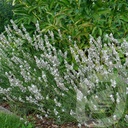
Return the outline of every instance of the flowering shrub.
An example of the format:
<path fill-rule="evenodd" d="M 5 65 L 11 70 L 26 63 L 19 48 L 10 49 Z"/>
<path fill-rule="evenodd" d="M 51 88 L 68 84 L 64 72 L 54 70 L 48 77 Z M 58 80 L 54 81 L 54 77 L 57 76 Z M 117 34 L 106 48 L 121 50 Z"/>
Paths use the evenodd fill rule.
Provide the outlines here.
<path fill-rule="evenodd" d="M 6 29 L 6 36 L 3 34 L 0 35 L 0 83 L 1 83 L 0 90 L 0 95 L 6 100 L 12 101 L 17 105 L 26 105 L 26 107 L 32 110 L 36 110 L 40 116 L 52 117 L 57 121 L 63 123 L 67 121 L 71 121 L 76 120 L 83 124 L 82 114 L 81 116 L 80 110 L 84 110 L 87 117 L 96 119 L 101 118 L 112 115 L 115 109 L 117 109 L 119 113 L 118 115 L 113 115 L 113 119 L 118 121 L 118 118 L 122 117 L 127 116 L 126 109 L 126 100 L 128 92 L 128 86 L 127 88 L 128 80 L 127 81 L 128 73 L 128 44 L 125 40 L 121 43 L 117 40 L 113 38 L 112 33 L 110 36 L 106 36 L 106 43 L 102 42 L 101 37 L 94 41 L 93 37 L 90 37 L 90 44 L 89 48 L 80 49 L 73 40 L 69 37 L 69 44 L 74 44 L 73 46 L 69 46 L 71 51 L 63 51 L 56 49 L 54 42 L 54 36 L 53 32 L 49 31 L 49 35 L 43 35 L 37 21 L 35 34 L 31 37 L 22 24 L 22 29 L 19 29 L 12 20 L 13 29 L 8 26 Z M 121 56 L 125 56 L 122 60 Z M 62 41 L 61 35 L 59 35 Z M 72 58 L 71 62 L 69 58 Z M 108 89 L 110 91 L 105 91 Z M 84 104 L 84 106 L 80 104 Z M 119 104 L 118 106 L 115 104 Z"/>

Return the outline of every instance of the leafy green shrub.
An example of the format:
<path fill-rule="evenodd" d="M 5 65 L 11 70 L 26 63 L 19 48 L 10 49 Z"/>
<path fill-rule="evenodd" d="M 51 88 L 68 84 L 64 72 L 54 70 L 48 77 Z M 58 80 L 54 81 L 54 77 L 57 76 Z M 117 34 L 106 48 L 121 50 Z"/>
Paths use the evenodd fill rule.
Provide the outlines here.
<path fill-rule="evenodd" d="M 121 43 L 116 40 L 112 35 L 104 37 L 109 41 L 106 43 L 102 42 L 100 37 L 96 40 L 92 37 L 90 37 L 90 47 L 83 50 L 79 49 L 75 41 L 74 45 L 70 46 L 70 52 L 68 51 L 63 52 L 55 47 L 55 38 L 53 32 L 49 31 L 49 35 L 46 35 L 41 32 L 38 22 L 36 24 L 36 30 L 32 37 L 26 30 L 23 24 L 20 30 L 12 20 L 13 28 L 12 30 L 9 26 L 6 28 L 7 36 L 3 34 L 0 35 L 0 75 L 1 81 L 6 82 L 6 85 L 1 85 L 0 89 L 0 93 L 3 98 L 12 102 L 21 107 L 24 106 L 30 111 L 36 111 L 37 114 L 51 118 L 52 118 L 59 123 L 63 123 L 77 120 L 78 122 L 83 123 L 80 120 L 84 112 L 79 115 L 79 108 L 85 111 L 87 118 L 101 119 L 107 116 L 108 117 L 112 115 L 111 122 L 118 121 L 119 118 L 126 116 L 127 112 L 127 106 L 128 104 L 127 99 L 128 89 L 127 85 L 128 67 L 128 46 L 125 40 Z M 125 59 L 123 62 L 120 56 L 125 55 Z M 73 39 L 69 39 L 69 43 L 73 43 Z M 60 34 L 57 36 L 61 38 Z M 73 61 L 69 59 L 72 57 Z"/>
<path fill-rule="evenodd" d="M 128 17 L 127 10 L 128 12 L 128 4 L 125 0 L 119 1 L 121 0 L 111 0 L 107 1 L 99 0 L 96 1 L 92 0 L 42 0 L 44 1 L 38 0 L 15 0 L 14 7 L 14 15 L 16 16 L 15 21 L 15 22 L 19 24 L 24 23 L 24 24 L 27 29 L 28 30 L 32 32 L 36 29 L 34 25 L 38 19 L 41 29 L 41 31 L 46 32 L 48 32 L 48 30 L 52 30 L 56 31 L 60 29 L 64 38 L 67 39 L 67 36 L 71 35 L 73 40 L 77 40 L 77 45 L 78 43 L 79 47 L 84 48 L 86 43 L 87 45 L 89 41 L 89 34 L 93 35 L 93 37 L 103 36 L 107 34 L 113 33 L 114 37 L 119 38 L 117 39 L 123 38 L 121 37 L 127 38 L 128 30 L 128 25 L 127 23 L 128 21 L 126 17 Z M 66 45 L 68 45 L 64 42 L 61 42 Z"/>
<path fill-rule="evenodd" d="M 10 23 L 10 19 L 12 19 L 13 15 L 12 11 L 12 7 L 11 2 L 7 2 L 7 0 L 1 0 L 0 3 L 0 33 L 4 31 L 4 26 Z"/>

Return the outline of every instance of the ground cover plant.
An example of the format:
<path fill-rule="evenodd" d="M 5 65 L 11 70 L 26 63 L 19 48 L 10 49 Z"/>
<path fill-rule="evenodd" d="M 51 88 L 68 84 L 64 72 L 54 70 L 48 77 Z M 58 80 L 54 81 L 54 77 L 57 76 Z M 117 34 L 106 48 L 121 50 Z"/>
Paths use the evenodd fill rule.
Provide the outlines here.
<path fill-rule="evenodd" d="M 96 40 L 90 35 L 89 47 L 85 47 L 84 49 L 80 49 L 75 41 L 69 35 L 68 42 L 69 46 L 68 46 L 70 50 L 64 49 L 63 51 L 55 47 L 56 38 L 51 30 L 48 35 L 45 35 L 40 29 L 38 21 L 36 24 L 36 30 L 33 35 L 26 31 L 26 28 L 22 25 L 20 30 L 18 26 L 11 20 L 13 28 L 9 26 L 6 27 L 6 36 L 3 34 L 0 35 L 0 96 L 5 100 L 9 101 L 16 106 L 23 109 L 25 108 L 27 113 L 31 113 L 33 112 L 37 113 L 37 117 L 41 118 L 45 117 L 54 119 L 58 124 L 62 124 L 68 122 L 79 122 L 79 126 L 82 124 L 89 126 L 88 122 L 92 119 L 94 120 L 95 124 L 92 124 L 99 127 L 102 126 L 106 127 L 110 125 L 119 126 L 121 125 L 117 123 L 121 120 L 126 123 L 121 126 L 127 126 L 128 115 L 127 111 L 128 105 L 127 97 L 128 91 L 128 42 L 124 40 L 120 42 L 111 35 L 107 35 L 104 37 L 105 43 L 100 37 Z M 63 40 L 60 30 L 58 33 L 58 39 Z"/>
<path fill-rule="evenodd" d="M 22 120 L 14 115 L 10 115 L 2 112 L 0 112 L 0 127 L 3 128 L 35 128 L 32 126 L 33 125 L 29 123 L 28 125 L 27 121 L 25 125 L 25 121 Z"/>

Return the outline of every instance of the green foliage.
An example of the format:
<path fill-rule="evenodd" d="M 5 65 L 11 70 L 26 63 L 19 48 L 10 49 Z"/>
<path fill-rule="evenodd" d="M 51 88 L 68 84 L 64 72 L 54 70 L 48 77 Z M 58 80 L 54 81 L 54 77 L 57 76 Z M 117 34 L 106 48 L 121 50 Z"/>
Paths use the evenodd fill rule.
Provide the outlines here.
<path fill-rule="evenodd" d="M 12 7 L 11 2 L 9 2 L 6 0 L 1 0 L 0 3 L 0 33 L 4 31 L 4 26 L 10 23 L 10 18 L 11 20 L 13 15 L 12 11 Z"/>
<path fill-rule="evenodd" d="M 93 2 L 92 0 L 21 0 L 14 0 L 14 8 L 15 22 L 19 24 L 24 23 L 28 30 L 32 32 L 35 28 L 34 24 L 35 24 L 37 20 L 38 20 L 41 27 L 41 31 L 46 32 L 49 30 L 53 30 L 56 31 L 59 29 L 61 30 L 63 38 L 66 39 L 68 35 L 71 35 L 73 39 L 77 40 L 77 44 L 79 41 L 79 45 L 80 47 L 84 47 L 86 46 L 84 45 L 88 43 L 89 35 L 91 33 L 94 37 L 103 36 L 103 35 L 113 33 L 114 36 L 119 39 L 121 37 L 127 37 L 128 31 L 128 23 L 127 25 L 128 20 L 127 19 L 128 15 L 127 10 L 128 12 L 128 4 L 125 0 L 119 1 L 121 0 L 112 0 L 106 1 L 98 0 Z"/>
<path fill-rule="evenodd" d="M 6 113 L 0 112 L 0 127 L 3 128 L 35 128 L 31 125 L 33 124 L 28 123 L 30 124 L 24 124 L 26 123 L 22 120 L 19 119 L 21 118 L 19 118 L 14 115 L 4 114 Z"/>

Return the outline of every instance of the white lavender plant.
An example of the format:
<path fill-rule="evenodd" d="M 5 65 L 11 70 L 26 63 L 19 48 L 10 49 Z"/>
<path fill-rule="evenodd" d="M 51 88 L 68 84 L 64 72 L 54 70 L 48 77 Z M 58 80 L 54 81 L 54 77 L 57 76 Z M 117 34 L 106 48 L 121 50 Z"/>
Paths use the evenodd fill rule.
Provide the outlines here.
<path fill-rule="evenodd" d="M 73 41 L 70 36 L 69 43 L 73 43 L 74 45 L 72 48 L 69 44 L 70 52 L 58 50 L 56 48 L 54 36 L 53 32 L 49 32 L 49 35 L 43 35 L 37 21 L 35 34 L 32 36 L 28 33 L 23 25 L 20 30 L 12 20 L 13 29 L 9 26 L 5 27 L 6 31 L 6 35 L 1 33 L 0 38 L 0 69 L 1 81 L 6 83 L 6 85 L 1 84 L 0 89 L 0 94 L 3 98 L 7 100 L 12 101 L 16 104 L 20 103 L 27 104 L 35 110 L 39 110 L 40 115 L 44 115 L 47 117 L 52 117 L 58 121 L 63 122 L 74 120 L 74 115 L 78 122 L 83 123 L 84 118 L 78 112 L 85 110 L 86 114 L 89 118 L 88 119 L 92 118 L 96 111 L 100 111 L 98 107 L 100 102 L 102 104 L 103 99 L 106 95 L 108 101 L 105 101 L 105 104 L 109 104 L 108 102 L 113 105 L 118 104 L 123 104 L 125 107 L 126 95 L 122 94 L 127 94 L 126 89 L 128 82 L 128 42 L 124 41 L 120 43 L 111 35 L 105 38 L 109 41 L 105 43 L 101 41 L 101 37 L 94 41 L 94 38 L 90 36 L 90 48 L 81 49 L 77 46 L 77 42 Z M 109 89 L 108 97 L 106 92 L 98 93 L 99 91 L 107 89 L 108 87 Z M 88 104 L 87 110 L 82 106 Z M 119 112 L 120 110 L 122 113 L 121 106 L 118 106 Z M 123 54 L 125 56 L 122 61 L 121 57 Z M 79 104 L 82 108 L 78 109 Z M 63 40 L 61 35 L 58 36 Z M 72 57 L 72 60 L 67 59 Z M 122 90 L 121 86 L 125 87 Z M 58 33 L 60 34 L 60 30 Z M 95 110 L 95 112 L 91 111 Z"/>

